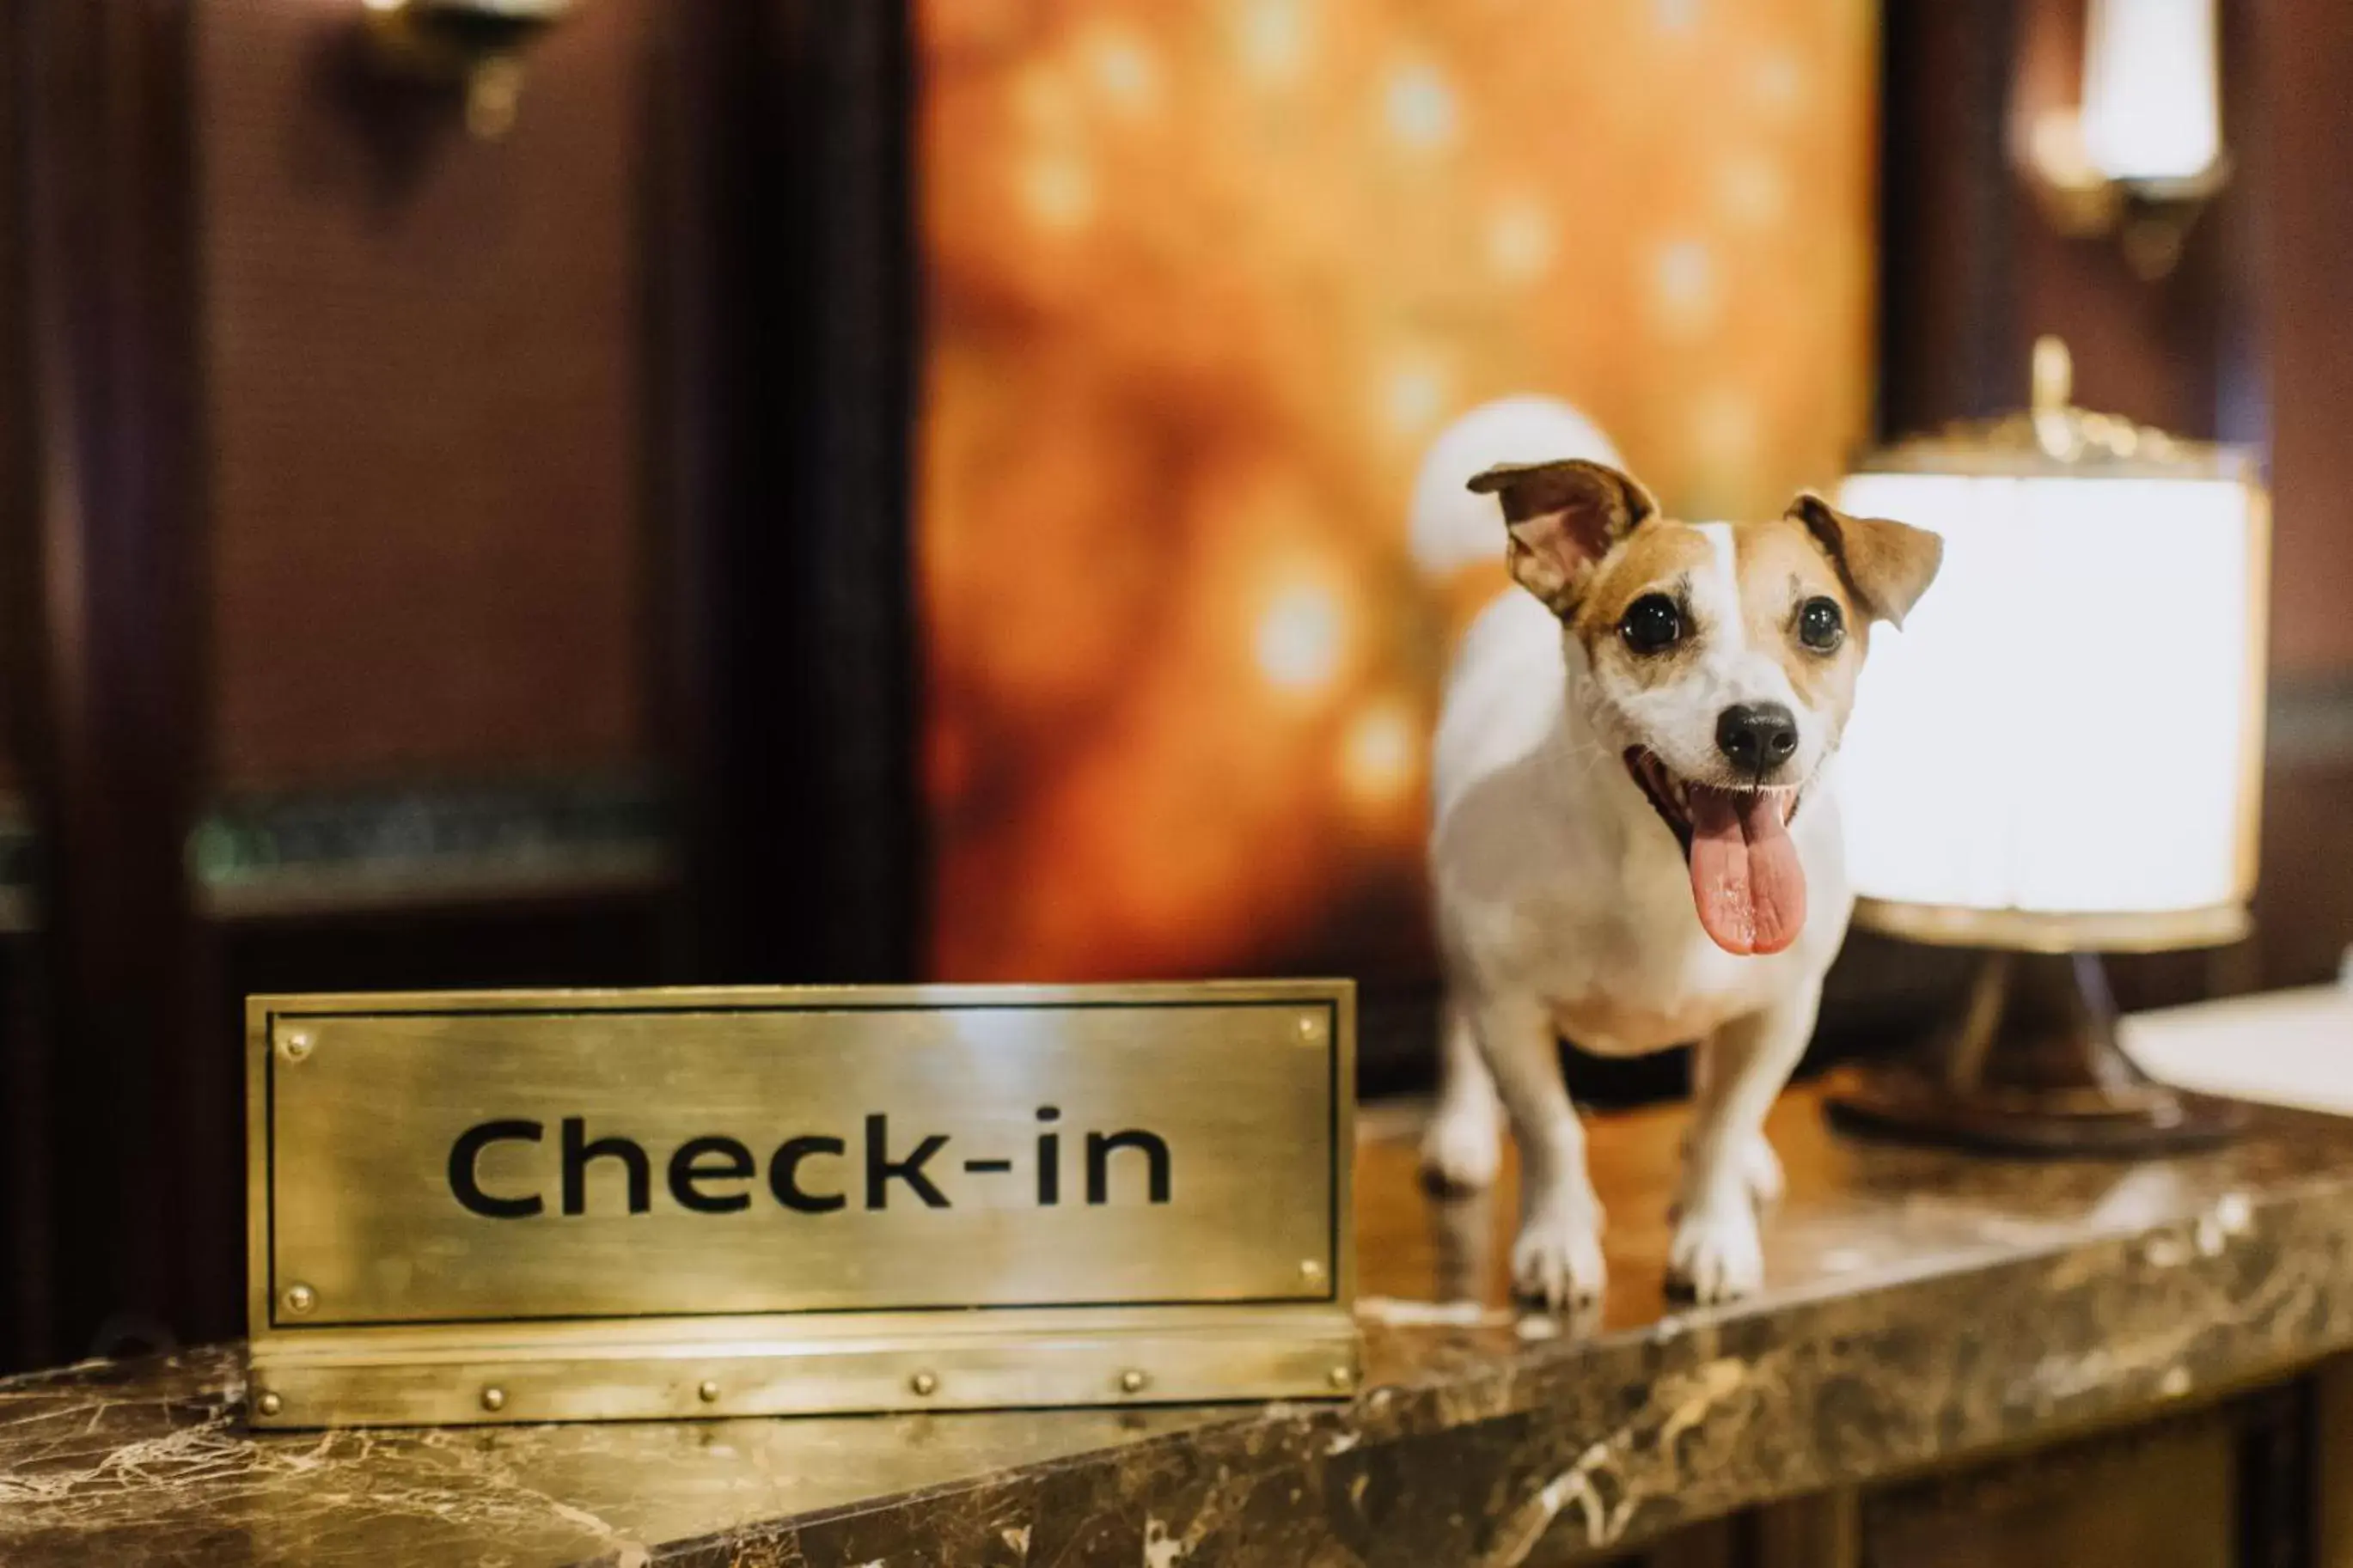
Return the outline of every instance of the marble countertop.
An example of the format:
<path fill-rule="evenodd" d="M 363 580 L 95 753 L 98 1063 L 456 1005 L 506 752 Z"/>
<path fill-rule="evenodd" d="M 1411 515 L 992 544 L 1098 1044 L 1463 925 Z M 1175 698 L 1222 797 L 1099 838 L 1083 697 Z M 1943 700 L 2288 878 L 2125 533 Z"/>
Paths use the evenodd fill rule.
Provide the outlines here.
<path fill-rule="evenodd" d="M 1595 1176 L 1611 1216 L 1609 1298 L 1588 1321 L 1521 1315 L 1503 1305 L 1512 1193 L 1437 1204 L 1415 1186 L 1412 1111 L 1375 1106 L 1363 1116 L 1357 1217 L 1369 1375 L 1358 1398 L 1329 1404 L 249 1436 L 242 1425 L 243 1373 L 234 1346 L 0 1381 L 0 1563 L 50 1564 L 728 1563 L 752 1568 L 888 1564 L 1513 1563 L 1632 1543 L 1697 1518 L 2192 1402 L 2353 1347 L 2353 1121 L 2270 1109 L 2230 1148 L 2156 1162 L 2034 1163 L 1857 1143 L 1829 1130 L 1815 1089 L 1787 1095 L 1771 1123 L 1791 1188 L 1767 1226 L 1768 1291 L 1735 1308 L 1671 1311 L 1660 1293 L 1682 1108 L 1596 1121 Z"/>

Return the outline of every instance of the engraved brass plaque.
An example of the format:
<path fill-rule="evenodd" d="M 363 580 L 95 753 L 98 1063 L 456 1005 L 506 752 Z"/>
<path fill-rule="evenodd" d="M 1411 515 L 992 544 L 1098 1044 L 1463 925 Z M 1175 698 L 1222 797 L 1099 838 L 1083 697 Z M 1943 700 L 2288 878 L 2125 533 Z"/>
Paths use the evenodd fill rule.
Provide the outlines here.
<path fill-rule="evenodd" d="M 549 1419 L 1346 1393 L 1355 1376 L 1346 1183 L 1353 1093 L 1354 990 L 1345 983 L 1289 982 L 1136 987 L 946 987 L 256 997 L 248 1005 L 251 1215 L 250 1315 L 258 1424 Z"/>

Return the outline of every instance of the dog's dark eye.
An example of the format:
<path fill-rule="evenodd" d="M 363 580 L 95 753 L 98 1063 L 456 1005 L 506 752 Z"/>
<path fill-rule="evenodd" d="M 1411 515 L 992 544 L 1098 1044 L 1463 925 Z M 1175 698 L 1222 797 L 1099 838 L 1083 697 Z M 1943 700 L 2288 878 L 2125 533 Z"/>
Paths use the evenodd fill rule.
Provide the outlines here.
<path fill-rule="evenodd" d="M 1835 650 L 1842 643 L 1844 633 L 1843 616 L 1839 605 L 1830 598 L 1818 596 L 1806 601 L 1800 608 L 1798 620 L 1799 638 L 1810 649 L 1825 653 Z"/>
<path fill-rule="evenodd" d="M 1684 629 L 1682 615 L 1674 601 L 1663 595 L 1651 594 L 1636 600 L 1623 614 L 1618 629 L 1628 646 L 1637 653 L 1648 655 L 1664 651 L 1683 638 Z"/>

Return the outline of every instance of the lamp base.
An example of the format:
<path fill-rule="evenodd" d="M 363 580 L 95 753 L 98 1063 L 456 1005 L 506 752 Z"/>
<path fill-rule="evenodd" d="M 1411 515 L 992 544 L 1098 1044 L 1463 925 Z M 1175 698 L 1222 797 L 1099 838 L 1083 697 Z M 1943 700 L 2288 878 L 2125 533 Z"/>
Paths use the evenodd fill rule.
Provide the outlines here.
<path fill-rule="evenodd" d="M 2175 1089 L 2148 1079 L 2116 1045 L 2113 1000 L 2097 954 L 1989 952 L 1982 958 L 1962 1014 L 1914 1057 L 1864 1068 L 1831 1096 L 1831 1113 L 1841 1125 L 1910 1141 L 2044 1155 L 2116 1155 L 2174 1151 L 2221 1142 L 2240 1129 L 2246 1117 L 2242 1105 Z"/>

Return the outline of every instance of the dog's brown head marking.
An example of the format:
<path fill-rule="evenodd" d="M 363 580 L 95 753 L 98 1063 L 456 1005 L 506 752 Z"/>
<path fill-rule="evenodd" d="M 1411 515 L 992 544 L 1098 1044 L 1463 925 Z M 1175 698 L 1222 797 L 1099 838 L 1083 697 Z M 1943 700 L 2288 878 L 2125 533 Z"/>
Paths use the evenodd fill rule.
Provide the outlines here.
<path fill-rule="evenodd" d="M 1865 613 L 1899 626 L 1934 578 L 1941 563 L 1942 542 L 1938 535 L 1890 520 L 1854 517 L 1840 511 L 1814 492 L 1801 491 L 1786 514 L 1799 521 L 1829 557 Z"/>

